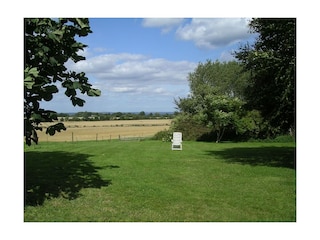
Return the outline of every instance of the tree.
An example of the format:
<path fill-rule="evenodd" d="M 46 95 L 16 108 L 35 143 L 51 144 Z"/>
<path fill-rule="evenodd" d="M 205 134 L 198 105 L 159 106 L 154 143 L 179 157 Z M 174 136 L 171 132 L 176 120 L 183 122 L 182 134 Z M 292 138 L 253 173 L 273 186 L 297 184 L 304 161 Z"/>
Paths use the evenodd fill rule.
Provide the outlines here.
<path fill-rule="evenodd" d="M 240 139 L 245 140 L 252 139 L 265 138 L 266 129 L 267 127 L 261 115 L 260 111 L 256 110 L 252 110 L 250 111 L 242 109 L 242 111 L 235 117 L 234 121 L 236 132 Z"/>
<path fill-rule="evenodd" d="M 223 136 L 226 129 L 231 128 L 229 129 L 235 128 L 235 121 L 237 118 L 238 114 L 241 110 L 243 103 L 239 98 L 232 98 L 225 95 L 214 95 L 210 94 L 206 96 L 205 95 L 203 107 L 199 113 L 202 122 L 204 122 L 209 128 L 213 129 L 216 133 L 216 143 L 220 142 Z"/>
<path fill-rule="evenodd" d="M 245 92 L 245 96 L 249 109 L 253 110 L 255 109 L 261 111 L 262 117 L 268 122 L 274 133 L 286 133 L 290 128 L 294 129 L 295 125 L 295 104 L 296 62 L 296 19 L 266 19 L 258 18 L 251 20 L 249 25 L 252 32 L 259 33 L 259 37 L 256 39 L 255 43 L 251 46 L 247 44 L 239 49 L 235 54 L 236 58 L 240 60 L 251 74 L 250 82 Z"/>
<path fill-rule="evenodd" d="M 187 98 L 180 98 L 174 101 L 180 111 L 184 121 L 176 121 L 176 128 L 182 128 L 177 124 L 186 122 L 186 118 L 189 118 L 189 122 L 198 122 L 210 129 L 216 133 L 216 142 L 220 142 L 226 129 L 235 129 L 235 120 L 239 118 L 238 113 L 244 103 L 241 99 L 243 98 L 244 90 L 247 85 L 248 74 L 244 71 L 240 64 L 234 61 L 221 63 L 217 61 L 215 62 L 208 60 L 205 64 L 199 63 L 197 67 L 193 73 L 190 73 L 188 78 L 191 92 L 190 96 Z"/>
<path fill-rule="evenodd" d="M 24 120 L 25 130 L 24 134 L 27 145 L 31 145 L 32 141 L 36 143 L 38 142 L 36 130 L 43 130 L 39 125 L 43 121 L 52 122 L 57 119 L 57 113 L 51 110 L 45 110 L 40 107 L 40 101 L 51 101 L 54 94 L 60 91 L 56 83 L 61 82 L 61 88 L 65 90 L 65 94 L 71 101 L 74 106 L 82 106 L 86 102 L 77 96 L 77 93 L 87 94 L 89 96 L 100 96 L 100 90 L 92 88 L 84 72 L 78 73 L 72 71 L 68 71 L 64 64 L 70 59 L 75 62 L 86 59 L 79 55 L 79 51 L 84 49 L 87 46 L 75 40 L 76 37 L 82 37 L 87 36 L 91 32 L 88 19 L 72 18 L 61 18 L 56 20 L 47 18 L 33 18 L 24 20 L 25 28 L 24 38 L 25 40 L 25 55 L 24 78 Z M 63 123 L 56 123 L 47 128 L 46 133 L 51 135 L 66 129 Z"/>
<path fill-rule="evenodd" d="M 144 111 L 142 111 L 138 114 L 140 115 L 138 116 L 145 117 L 145 115 L 146 115 Z"/>
<path fill-rule="evenodd" d="M 204 138 L 202 137 L 212 131 L 206 125 L 197 118 L 197 115 L 192 115 L 188 113 L 179 113 L 173 120 L 170 128 L 171 132 L 183 132 L 183 139 L 187 141 L 192 140 L 199 140 Z M 172 133 L 171 136 L 172 138 Z"/>
<path fill-rule="evenodd" d="M 181 113 L 178 119 L 181 119 L 182 115 L 185 122 L 187 117 L 188 121 L 195 125 L 194 122 L 198 123 L 202 123 L 208 129 L 216 133 L 216 142 L 219 143 L 224 135 L 226 129 L 232 129 L 236 130 L 237 125 L 236 122 L 240 117 L 242 109 L 244 102 L 236 97 L 230 97 L 226 95 L 219 95 L 210 93 L 202 97 L 193 97 L 182 99 L 176 103 L 179 108 Z M 181 120 L 180 121 L 176 121 L 176 128 L 182 128 L 177 123 L 183 123 Z M 199 126 L 196 128 L 200 129 Z"/>
<path fill-rule="evenodd" d="M 202 98 L 208 94 L 214 93 L 220 95 L 225 95 L 233 97 L 243 98 L 245 88 L 247 87 L 248 81 L 248 72 L 245 72 L 241 64 L 235 61 L 225 62 L 222 63 L 218 61 L 212 62 L 211 60 L 207 60 L 204 64 L 200 62 L 194 72 L 188 74 L 188 78 L 191 91 L 192 95 L 197 96 Z"/>

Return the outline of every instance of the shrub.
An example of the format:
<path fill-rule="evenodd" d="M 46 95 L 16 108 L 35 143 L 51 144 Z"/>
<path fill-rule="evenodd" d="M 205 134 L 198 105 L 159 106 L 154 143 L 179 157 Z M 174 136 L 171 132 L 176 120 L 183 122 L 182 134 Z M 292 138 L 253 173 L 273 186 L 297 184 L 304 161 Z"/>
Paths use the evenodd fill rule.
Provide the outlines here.
<path fill-rule="evenodd" d="M 208 134 L 209 134 L 211 130 L 207 127 L 200 123 L 189 115 L 185 114 L 181 114 L 176 117 L 173 121 L 172 127 L 171 125 L 172 132 L 182 132 L 183 136 L 183 140 L 187 141 L 189 140 L 193 141 L 201 139 L 203 135 Z"/>
<path fill-rule="evenodd" d="M 152 138 L 152 140 L 161 140 L 166 142 L 170 142 L 173 134 L 173 131 L 171 130 L 164 130 L 162 131 L 161 131 L 155 134 Z"/>

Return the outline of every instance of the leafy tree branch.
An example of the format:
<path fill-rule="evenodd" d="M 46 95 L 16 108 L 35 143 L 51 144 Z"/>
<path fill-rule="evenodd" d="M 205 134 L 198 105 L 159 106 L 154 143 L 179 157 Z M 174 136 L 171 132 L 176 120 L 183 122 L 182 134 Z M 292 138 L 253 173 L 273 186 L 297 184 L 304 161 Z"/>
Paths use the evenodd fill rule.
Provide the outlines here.
<path fill-rule="evenodd" d="M 25 130 L 24 134 L 27 145 L 31 145 L 32 141 L 38 144 L 38 139 L 36 130 L 43 130 L 40 126 L 40 122 L 52 122 L 57 119 L 57 114 L 55 111 L 42 109 L 40 106 L 41 101 L 51 101 L 55 93 L 59 91 L 56 83 L 61 82 L 61 87 L 65 89 L 65 94 L 70 100 L 74 106 L 83 106 L 85 101 L 77 96 L 77 92 L 91 96 L 98 96 L 101 94 L 100 90 L 92 88 L 84 72 L 77 73 L 73 71 L 69 71 L 64 65 L 69 59 L 75 62 L 85 60 L 85 57 L 79 55 L 79 51 L 85 49 L 86 45 L 76 41 L 75 37 L 85 37 L 91 32 L 88 19 L 74 18 L 61 18 L 56 20 L 48 18 L 29 18 L 24 20 L 25 26 L 25 55 L 24 78 L 24 120 Z M 57 123 L 47 128 L 46 134 L 54 135 L 57 131 L 66 130 L 65 126 L 61 123 Z"/>

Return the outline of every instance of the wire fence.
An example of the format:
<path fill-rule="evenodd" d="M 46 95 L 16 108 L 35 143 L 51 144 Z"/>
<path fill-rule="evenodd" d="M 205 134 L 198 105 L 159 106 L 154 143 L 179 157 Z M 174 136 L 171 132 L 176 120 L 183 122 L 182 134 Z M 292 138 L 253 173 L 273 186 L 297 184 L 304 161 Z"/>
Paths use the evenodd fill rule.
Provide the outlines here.
<path fill-rule="evenodd" d="M 168 129 L 170 126 L 170 122 L 167 120 L 163 120 L 161 121 L 121 121 L 115 122 L 111 121 L 109 122 L 105 121 L 99 122 L 70 122 L 64 124 L 68 130 L 59 132 L 52 136 L 45 134 L 47 125 L 43 126 L 43 131 L 38 131 L 39 141 L 56 142 L 65 142 L 88 141 L 104 141 L 109 140 L 132 141 L 137 141 L 148 138 L 153 137 L 157 133 L 164 130 Z"/>

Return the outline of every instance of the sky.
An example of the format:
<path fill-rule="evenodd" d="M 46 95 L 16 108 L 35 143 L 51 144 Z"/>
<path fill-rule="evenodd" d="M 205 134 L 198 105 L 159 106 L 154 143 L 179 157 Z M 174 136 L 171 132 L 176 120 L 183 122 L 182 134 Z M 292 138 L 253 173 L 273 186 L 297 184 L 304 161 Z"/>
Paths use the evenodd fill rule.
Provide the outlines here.
<path fill-rule="evenodd" d="M 80 93 L 79 97 L 87 101 L 83 107 L 74 107 L 65 95 L 62 88 L 50 102 L 42 102 L 41 107 L 59 112 L 77 112 L 81 111 L 100 112 L 172 112 L 176 111 L 174 99 L 187 97 L 189 93 L 188 74 L 194 71 L 199 62 L 204 62 L 208 59 L 212 60 L 227 61 L 234 60 L 232 52 L 239 49 L 242 44 L 254 41 L 256 35 L 249 33 L 248 24 L 249 18 L 195 18 L 191 19 L 177 18 L 89 18 L 92 33 L 85 37 L 77 38 L 81 42 L 89 46 L 78 54 L 86 57 L 86 60 L 75 63 L 70 60 L 66 64 L 68 69 L 85 73 L 93 87 L 101 90 L 101 97 L 89 97 Z"/>

